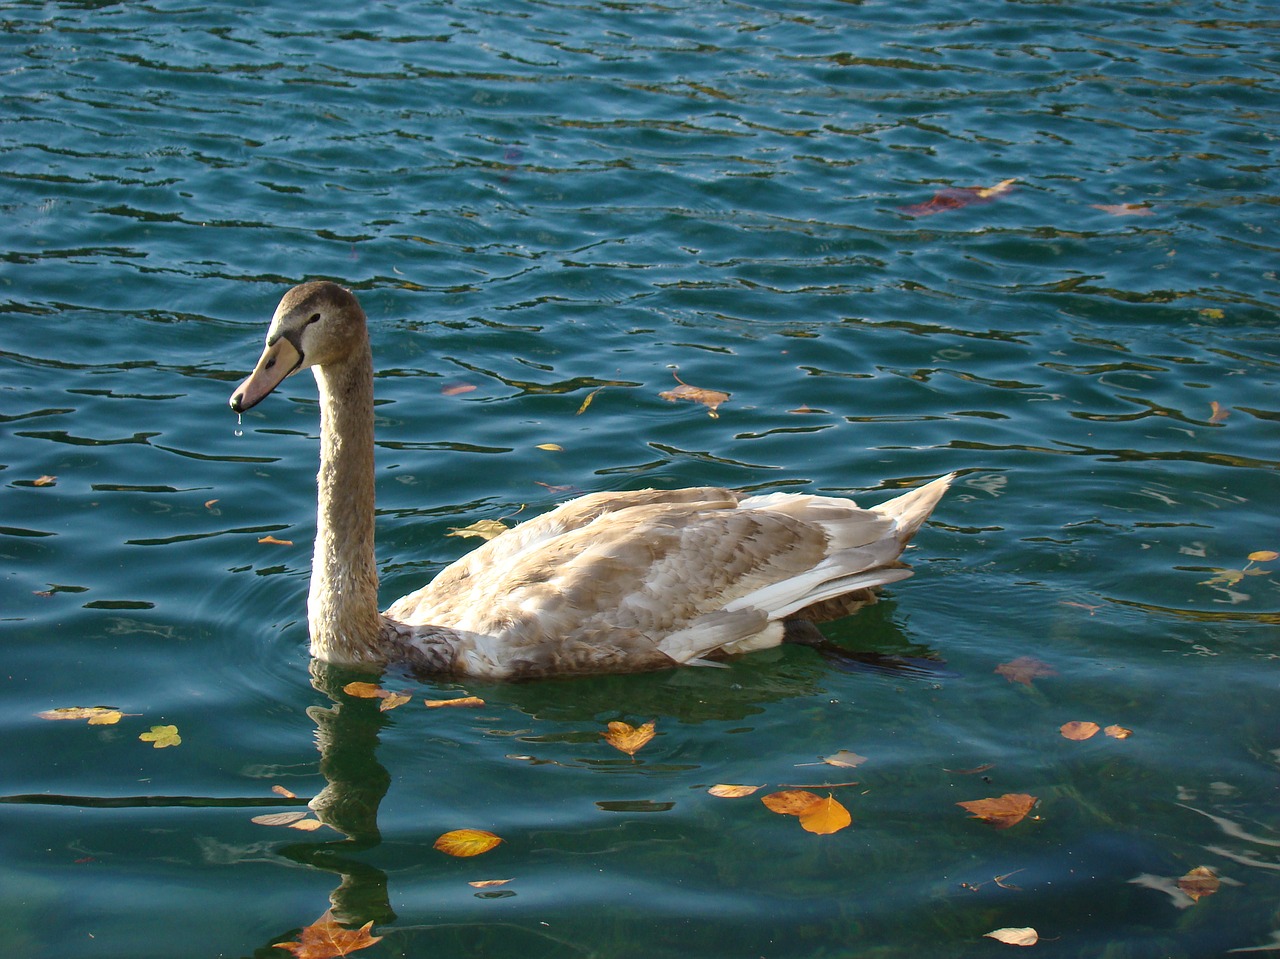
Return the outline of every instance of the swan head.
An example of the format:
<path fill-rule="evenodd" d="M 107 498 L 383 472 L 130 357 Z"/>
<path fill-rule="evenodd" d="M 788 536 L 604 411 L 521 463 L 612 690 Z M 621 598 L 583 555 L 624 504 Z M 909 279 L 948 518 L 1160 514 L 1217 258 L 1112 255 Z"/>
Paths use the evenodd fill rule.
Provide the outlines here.
<path fill-rule="evenodd" d="M 298 285 L 287 292 L 276 309 L 267 334 L 265 348 L 253 371 L 234 391 L 230 399 L 231 410 L 241 413 L 255 406 L 278 386 L 285 378 L 302 369 L 338 363 L 357 350 L 362 343 L 367 344 L 366 318 L 353 293 L 332 282 L 318 281 Z"/>

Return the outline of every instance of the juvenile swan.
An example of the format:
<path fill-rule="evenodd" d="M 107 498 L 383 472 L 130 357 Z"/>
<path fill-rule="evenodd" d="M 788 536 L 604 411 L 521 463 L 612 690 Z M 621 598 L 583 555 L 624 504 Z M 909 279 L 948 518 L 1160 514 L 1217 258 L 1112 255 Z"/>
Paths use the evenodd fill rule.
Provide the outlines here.
<path fill-rule="evenodd" d="M 253 408 L 289 375 L 311 367 L 318 385 L 321 414 L 317 529 L 308 603 L 311 654 L 319 660 L 348 664 L 405 664 L 416 671 L 503 679 L 659 669 L 779 645 L 789 622 L 835 619 L 872 600 L 874 588 L 912 575 L 897 559 L 947 489 L 951 474 L 867 510 L 846 499 L 787 493 L 748 495 L 712 487 L 585 494 L 499 535 L 441 571 L 434 581 L 378 612 L 374 535 L 373 368 L 365 315 L 353 294 L 331 282 L 311 282 L 291 288 L 276 308 L 257 367 L 229 398 L 236 413 Z"/>

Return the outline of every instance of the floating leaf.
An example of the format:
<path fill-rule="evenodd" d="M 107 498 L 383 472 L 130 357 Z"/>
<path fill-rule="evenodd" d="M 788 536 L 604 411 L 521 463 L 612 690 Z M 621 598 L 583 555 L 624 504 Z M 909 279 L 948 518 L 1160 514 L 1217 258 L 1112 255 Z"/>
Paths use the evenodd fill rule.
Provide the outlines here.
<path fill-rule="evenodd" d="M 379 711 L 388 711 L 406 703 L 412 698 L 410 694 L 406 693 L 393 693 L 387 692 L 379 706 Z"/>
<path fill-rule="evenodd" d="M 618 721 L 613 721 L 608 724 L 608 730 L 602 735 L 608 743 L 621 751 L 633 756 L 636 752 L 650 741 L 655 736 L 655 722 L 647 722 L 638 727 L 634 727 L 624 722 Z"/>
<path fill-rule="evenodd" d="M 450 831 L 443 834 L 435 841 L 434 848 L 451 856 L 463 858 L 476 856 L 488 852 L 503 841 L 500 837 L 489 831 L 468 828 Z"/>
<path fill-rule="evenodd" d="M 496 880 L 491 880 L 469 881 L 468 885 L 477 888 L 486 888 L 504 885 L 511 882 L 511 879 L 498 879 Z"/>
<path fill-rule="evenodd" d="M 1004 676 L 1010 682 L 1016 682 L 1030 686 L 1033 679 L 1049 676 L 1057 675 L 1057 671 L 1044 662 L 1029 656 L 1021 656 L 1009 662 L 998 665 L 994 672 Z"/>
<path fill-rule="evenodd" d="M 355 930 L 347 930 L 333 918 L 331 910 L 327 910 L 316 922 L 302 930 L 298 941 L 272 944 L 272 948 L 282 949 L 292 953 L 298 959 L 335 959 L 369 947 L 381 940 L 381 936 L 373 936 L 370 931 L 373 924 L 372 920 Z"/>
<path fill-rule="evenodd" d="M 830 756 L 823 757 L 822 761 L 827 764 L 834 766 L 846 768 L 854 768 L 862 763 L 867 761 L 866 758 L 849 750 L 842 750 Z"/>
<path fill-rule="evenodd" d="M 686 400 L 701 403 L 708 407 L 709 415 L 713 418 L 718 418 L 717 407 L 730 399 L 730 394 L 714 390 L 705 389 L 689 385 L 680 380 L 679 376 L 673 373 L 674 377 L 679 385 L 675 389 L 658 393 L 660 397 L 671 402 Z"/>
<path fill-rule="evenodd" d="M 320 828 L 324 825 L 320 820 L 309 818 L 303 818 L 289 825 L 289 828 L 310 832 Z"/>
<path fill-rule="evenodd" d="M 575 413 L 575 415 L 580 415 L 586 411 L 593 401 L 597 393 L 604 389 L 604 387 L 599 387 L 589 393 Z"/>
<path fill-rule="evenodd" d="M 1269 562 L 1280 558 L 1280 553 L 1270 550 L 1259 550 L 1248 554 L 1248 559 L 1252 562 Z"/>
<path fill-rule="evenodd" d="M 1178 887 L 1193 900 L 1197 901 L 1202 897 L 1216 893 L 1220 887 L 1220 881 L 1215 872 L 1209 867 L 1200 866 L 1192 869 L 1177 881 Z"/>
<path fill-rule="evenodd" d="M 988 771 L 994 767 L 995 763 L 985 763 L 972 768 L 962 769 L 954 769 L 944 768 L 944 771 L 950 773 L 958 775 L 972 775 Z"/>
<path fill-rule="evenodd" d="M 707 790 L 709 794 L 722 798 L 739 798 L 751 795 L 763 786 L 718 784 L 711 787 Z"/>
<path fill-rule="evenodd" d="M 464 527 L 451 529 L 446 535 L 464 538 L 473 537 L 488 540 L 492 539 L 506 531 L 509 527 L 497 520 L 483 519 Z"/>
<path fill-rule="evenodd" d="M 1208 422 L 1212 424 L 1221 423 L 1229 417 L 1230 411 L 1224 408 L 1216 401 L 1210 401 L 1211 415 Z"/>
<path fill-rule="evenodd" d="M 1035 805 L 1037 798 L 1027 794 L 1005 794 L 999 797 L 960 802 L 956 804 L 970 812 L 974 817 L 989 823 L 997 829 L 1009 828 L 1022 820 Z"/>
<path fill-rule="evenodd" d="M 295 794 L 286 788 L 280 785 L 274 785 L 270 788 L 272 792 L 283 797 L 292 799 L 297 798 Z"/>
<path fill-rule="evenodd" d="M 303 811 L 291 811 L 254 816 L 251 820 L 254 824 L 267 826 L 289 826 L 305 818 L 308 814 Z"/>
<path fill-rule="evenodd" d="M 485 704 L 483 699 L 475 696 L 467 696 L 459 698 L 440 700 L 424 700 L 424 704 L 430 708 L 453 707 L 479 707 Z"/>
<path fill-rule="evenodd" d="M 536 445 L 538 449 L 546 451 L 563 451 L 563 447 L 561 445 L 553 443 L 544 443 Z"/>
<path fill-rule="evenodd" d="M 445 385 L 440 391 L 441 395 L 446 396 L 451 396 L 463 394 L 474 391 L 478 388 L 473 384 L 459 382 Z"/>
<path fill-rule="evenodd" d="M 153 748 L 157 749 L 180 745 L 182 741 L 176 726 L 172 725 L 153 725 L 150 730 L 139 735 L 139 740 L 153 743 Z"/>
<path fill-rule="evenodd" d="M 42 487 L 56 485 L 57 477 L 50 475 L 43 475 L 32 481 L 32 485 L 36 487 Z"/>
<path fill-rule="evenodd" d="M 1017 179 L 1006 179 L 990 187 L 950 188 L 936 192 L 929 201 L 899 208 L 900 212 L 919 217 L 950 211 L 976 204 L 988 203 L 1011 191 Z"/>
<path fill-rule="evenodd" d="M 213 509 L 211 508 L 221 500 L 218 499 L 212 499 L 205 501 L 203 505 L 207 509 Z"/>
<path fill-rule="evenodd" d="M 1065 738 L 1075 741 L 1081 741 L 1089 739 L 1100 731 L 1098 724 L 1088 721 L 1073 721 L 1063 724 L 1060 728 L 1061 735 Z"/>
<path fill-rule="evenodd" d="M 1213 568 L 1215 573 L 1211 578 L 1200 582 L 1199 585 L 1205 585 L 1216 586 L 1221 585 L 1230 586 L 1235 585 L 1241 582 L 1246 574 L 1244 570 L 1235 569 Z"/>
<path fill-rule="evenodd" d="M 1109 725 L 1103 730 L 1106 736 L 1118 739 L 1124 739 L 1128 738 L 1133 734 L 1132 730 L 1122 726 L 1116 725 Z"/>
<path fill-rule="evenodd" d="M 793 789 L 771 793 L 763 797 L 761 801 L 769 809 L 777 814 L 798 816 L 822 801 L 820 796 L 805 790 Z"/>
<path fill-rule="evenodd" d="M 271 535 L 267 535 L 257 540 L 259 544 L 277 545 L 284 546 L 294 546 L 293 542 L 290 540 L 279 539 Z"/>
<path fill-rule="evenodd" d="M 35 715 L 46 720 L 86 720 L 91 725 L 109 725 L 118 723 L 125 714 L 113 707 L 62 707 L 40 712 Z"/>
<path fill-rule="evenodd" d="M 1006 944 L 1020 946 L 1028 946 L 1035 945 L 1038 940 L 1038 935 L 1035 929 L 1030 927 L 1006 927 L 984 934 L 984 937 L 989 937 Z"/>
<path fill-rule="evenodd" d="M 366 682 L 350 682 L 343 687 L 343 692 L 354 697 L 361 698 L 378 698 L 386 693 L 378 684 Z"/>
<path fill-rule="evenodd" d="M 846 808 L 829 794 L 799 814 L 800 825 L 807 831 L 822 835 L 831 834 L 847 827 L 851 824 L 851 817 Z"/>
<path fill-rule="evenodd" d="M 1122 203 L 1120 204 L 1091 204 L 1092 208 L 1100 210 L 1114 216 L 1153 216 L 1153 209 L 1146 204 Z"/>

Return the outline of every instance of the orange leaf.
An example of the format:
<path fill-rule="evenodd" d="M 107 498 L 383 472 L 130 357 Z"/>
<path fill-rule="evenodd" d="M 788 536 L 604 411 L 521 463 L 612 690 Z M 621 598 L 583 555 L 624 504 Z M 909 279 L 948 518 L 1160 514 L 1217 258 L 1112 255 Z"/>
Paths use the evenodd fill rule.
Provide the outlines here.
<path fill-rule="evenodd" d="M 430 708 L 453 707 L 478 707 L 484 705 L 484 700 L 475 696 L 467 696 L 459 698 L 442 700 L 424 700 L 424 704 Z"/>
<path fill-rule="evenodd" d="M 289 828 L 310 832 L 320 828 L 324 825 L 321 821 L 313 818 L 304 818 L 293 823 L 289 824 Z"/>
<path fill-rule="evenodd" d="M 1079 741 L 1087 740 L 1101 730 L 1098 724 L 1088 721 L 1072 721 L 1061 725 L 1060 730 L 1062 736 L 1070 740 Z"/>
<path fill-rule="evenodd" d="M 343 692 L 354 697 L 361 698 L 378 698 L 386 694 L 377 684 L 365 682 L 350 682 L 343 687 Z"/>
<path fill-rule="evenodd" d="M 355 930 L 344 929 L 333 917 L 331 910 L 327 910 L 315 923 L 301 930 L 299 941 L 273 944 L 273 948 L 289 951 L 298 959 L 335 959 L 369 947 L 383 938 L 371 934 L 372 920 Z"/>
<path fill-rule="evenodd" d="M 825 799 L 819 799 L 818 802 L 799 814 L 800 825 L 807 831 L 817 834 L 831 834 L 847 827 L 851 824 L 851 817 L 846 808 L 829 794 Z"/>
<path fill-rule="evenodd" d="M 714 796 L 724 798 L 739 798 L 751 795 L 758 790 L 762 786 L 718 784 L 708 788 L 708 793 Z"/>
<path fill-rule="evenodd" d="M 956 803 L 977 818 L 989 823 L 998 829 L 1008 828 L 1022 820 L 1030 811 L 1037 801 L 1036 797 L 1026 794 L 1005 794 L 1000 797 Z"/>
<path fill-rule="evenodd" d="M 1104 732 L 1107 736 L 1118 739 L 1125 739 L 1129 737 L 1133 734 L 1133 730 L 1117 725 L 1112 724 L 1105 728 Z"/>
<path fill-rule="evenodd" d="M 629 755 L 634 756 L 636 752 L 650 741 L 655 736 L 655 723 L 651 721 L 635 727 L 620 721 L 613 721 L 608 724 L 608 731 L 603 734 L 606 742 Z"/>
<path fill-rule="evenodd" d="M 297 798 L 295 794 L 283 786 L 277 785 L 272 785 L 272 792 L 286 798 Z"/>
<path fill-rule="evenodd" d="M 1017 682 L 1030 686 L 1033 679 L 1048 676 L 1057 675 L 1056 671 L 1047 664 L 1032 657 L 1023 656 L 997 666 L 994 672 L 1004 676 L 1010 682 Z"/>
<path fill-rule="evenodd" d="M 294 545 L 292 541 L 279 539 L 271 535 L 267 535 L 257 540 L 259 544 L 290 546 Z"/>
<path fill-rule="evenodd" d="M 820 797 L 810 791 L 794 789 L 775 792 L 762 797 L 763 804 L 772 811 L 779 814 L 800 816 L 823 801 Z"/>
<path fill-rule="evenodd" d="M 43 475 L 32 481 L 32 486 L 40 487 L 56 485 L 57 476 Z"/>
<path fill-rule="evenodd" d="M 434 848 L 451 856 L 464 858 L 479 855 L 490 851 L 503 841 L 500 837 L 488 831 L 468 828 L 450 831 L 443 834 L 435 841 Z"/>
<path fill-rule="evenodd" d="M 1009 945 L 1026 946 L 1034 945 L 1038 940 L 1038 935 L 1035 929 L 1030 927 L 1006 927 L 984 934 L 984 937 L 988 937 Z"/>
<path fill-rule="evenodd" d="M 686 384 L 673 372 L 674 377 L 679 385 L 675 389 L 658 393 L 660 397 L 671 402 L 676 402 L 682 400 L 688 400 L 701 403 L 708 407 L 709 415 L 713 418 L 718 418 L 717 407 L 730 398 L 730 394 L 714 390 L 704 389 Z"/>
<path fill-rule="evenodd" d="M 458 382 L 444 386 L 440 391 L 442 396 L 451 396 L 463 394 L 474 391 L 478 388 L 474 384 Z"/>
<path fill-rule="evenodd" d="M 1178 887 L 1186 894 L 1196 902 L 1203 897 L 1217 892 L 1220 886 L 1220 882 L 1215 872 L 1210 867 L 1200 866 L 1192 869 L 1177 881 Z"/>
<path fill-rule="evenodd" d="M 1280 553 L 1270 550 L 1259 550 L 1248 554 L 1248 559 L 1252 562 L 1270 562 L 1280 557 Z"/>

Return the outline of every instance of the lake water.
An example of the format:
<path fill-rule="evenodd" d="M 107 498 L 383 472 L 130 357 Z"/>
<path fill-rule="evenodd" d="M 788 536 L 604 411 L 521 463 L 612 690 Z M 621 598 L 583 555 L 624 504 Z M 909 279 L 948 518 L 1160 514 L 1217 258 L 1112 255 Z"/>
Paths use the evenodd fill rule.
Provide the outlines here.
<path fill-rule="evenodd" d="M 385 937 L 362 957 L 966 957 L 1006 951 L 985 932 L 1033 926 L 1046 956 L 1216 957 L 1280 944 L 1280 570 L 1277 508 L 1280 19 L 1265 0 L 1094 2 L 418 2 L 369 4 L 18 2 L 3 6 L 0 136 L 0 559 L 0 953 L 34 959 L 266 956 L 327 910 Z M 450 529 L 540 512 L 575 491 L 695 485 L 846 493 L 870 504 L 948 470 L 962 474 L 909 555 L 917 575 L 826 634 L 850 650 L 929 660 L 925 673 L 847 668 L 795 646 L 714 668 L 508 686 L 382 678 L 414 699 L 392 712 L 338 691 L 358 674 L 309 669 L 305 625 L 318 429 L 314 382 L 300 375 L 238 425 L 226 398 L 255 360 L 274 304 L 293 282 L 322 276 L 357 290 L 369 315 L 378 376 L 379 561 L 388 603 L 471 547 Z M 815 836 L 759 800 L 792 784 L 833 796 L 851 812 L 850 828 Z M 1025 820 L 996 830 L 955 804 L 1013 793 L 1037 798 Z M 432 845 L 457 828 L 488 829 L 505 842 L 476 859 L 449 858 Z M 250 820 L 295 810 L 324 788 L 329 825 L 310 833 Z M 657 736 L 630 759 L 600 738 L 609 721 L 654 722 Z M 717 411 L 661 398 L 677 379 L 731 395 Z M 114 724 L 43 720 L 42 710 L 111 705 L 127 715 Z M 1133 731 L 1072 742 L 1059 729 L 1074 720 Z M 1221 885 L 1195 902 L 1176 883 L 1201 866 Z M 480 708 L 427 709 L 423 699 L 481 696 Z M 138 736 L 171 724 L 182 744 L 158 749 Z M 714 784 L 763 785 L 745 799 L 710 796 Z M 844 749 L 866 758 L 855 769 L 815 763 Z M 1005 675 L 1024 656 L 1040 675 Z"/>

